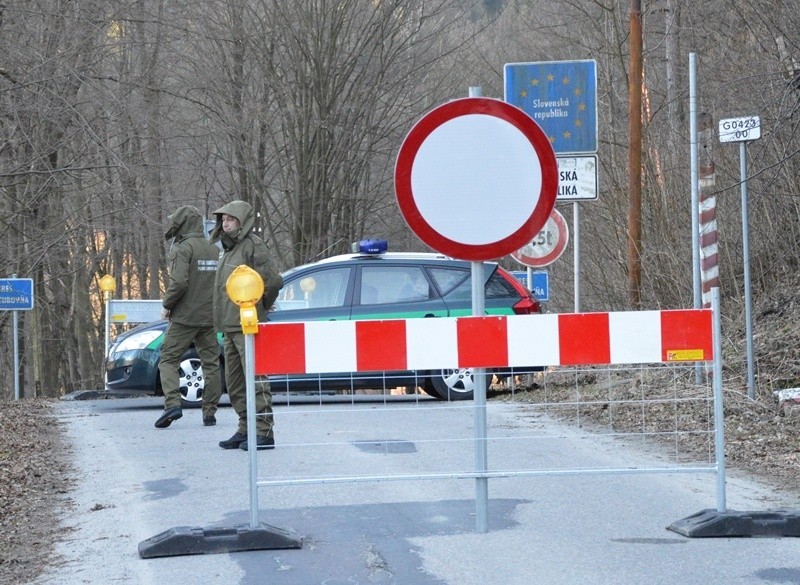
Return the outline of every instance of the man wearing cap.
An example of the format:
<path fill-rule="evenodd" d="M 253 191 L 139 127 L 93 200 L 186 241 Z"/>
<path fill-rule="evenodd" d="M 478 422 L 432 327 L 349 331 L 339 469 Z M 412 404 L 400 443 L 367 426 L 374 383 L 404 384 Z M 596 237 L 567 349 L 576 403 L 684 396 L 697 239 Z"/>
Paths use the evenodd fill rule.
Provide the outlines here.
<path fill-rule="evenodd" d="M 245 339 L 242 329 L 239 307 L 229 298 L 226 288 L 228 277 L 240 265 L 248 266 L 257 272 L 264 281 L 264 296 L 256 304 L 259 322 L 266 322 L 266 314 L 276 299 L 283 284 L 282 276 L 272 267 L 267 246 L 254 232 L 255 215 L 250 204 L 240 200 L 235 200 L 216 210 L 216 224 L 211 234 L 212 241 L 221 243 L 223 252 L 219 260 L 214 287 L 214 323 L 224 336 L 225 375 L 227 390 L 231 403 L 239 417 L 237 432 L 228 439 L 220 442 L 219 446 L 224 449 L 247 449 L 247 422 L 245 366 Z M 272 398 L 268 380 L 258 385 L 255 398 L 256 414 L 256 445 L 258 450 L 274 448 Z"/>
<path fill-rule="evenodd" d="M 204 219 L 198 209 L 192 206 L 182 206 L 168 217 L 169 226 L 164 239 L 174 239 L 167 258 L 169 285 L 162 303 L 163 307 L 162 317 L 170 319 L 161 351 L 159 371 L 166 408 L 155 424 L 156 428 L 167 428 L 173 421 L 182 417 L 181 400 L 178 371 L 183 354 L 193 344 L 201 360 L 204 382 L 202 398 L 203 423 L 206 427 L 216 424 L 215 414 L 221 393 L 221 384 L 219 360 L 219 346 L 213 322 L 213 287 L 220 250 L 206 238 L 204 232 Z"/>

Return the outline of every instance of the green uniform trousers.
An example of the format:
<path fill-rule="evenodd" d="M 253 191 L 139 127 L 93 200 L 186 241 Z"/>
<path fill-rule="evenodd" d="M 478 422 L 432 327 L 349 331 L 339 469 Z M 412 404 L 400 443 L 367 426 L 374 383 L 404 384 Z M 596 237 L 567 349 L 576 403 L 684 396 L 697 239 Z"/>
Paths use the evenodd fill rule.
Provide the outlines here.
<path fill-rule="evenodd" d="M 193 343 L 202 363 L 202 371 L 204 382 L 202 393 L 202 407 L 204 416 L 214 415 L 221 395 L 221 379 L 219 361 L 219 346 L 214 326 L 190 326 L 171 321 L 166 331 L 159 364 L 159 371 L 162 389 L 165 399 L 165 409 L 181 406 L 181 398 L 179 372 L 181 357 Z"/>
<path fill-rule="evenodd" d="M 245 366 L 245 335 L 241 333 L 225 333 L 224 353 L 225 357 L 225 374 L 227 390 L 231 403 L 239 418 L 237 433 L 247 434 L 246 389 Z M 256 435 L 261 436 L 273 436 L 273 429 L 274 425 L 272 403 L 272 396 L 268 380 L 264 380 L 255 384 L 256 426 Z"/>

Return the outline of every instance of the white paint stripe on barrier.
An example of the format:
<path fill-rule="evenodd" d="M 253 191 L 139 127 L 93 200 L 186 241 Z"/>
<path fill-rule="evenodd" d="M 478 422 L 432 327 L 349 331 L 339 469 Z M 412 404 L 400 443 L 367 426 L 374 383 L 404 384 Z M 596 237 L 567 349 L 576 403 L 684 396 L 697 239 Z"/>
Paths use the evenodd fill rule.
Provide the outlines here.
<path fill-rule="evenodd" d="M 546 315 L 535 315 L 511 316 L 507 317 L 507 326 L 509 363 L 510 367 L 531 367 L 548 366 L 560 363 L 558 314 L 548 314 Z"/>
<path fill-rule="evenodd" d="M 305 323 L 305 335 L 306 367 L 308 372 L 348 372 L 357 370 L 356 349 L 355 321 L 314 321 Z"/>
<path fill-rule="evenodd" d="M 448 368 L 458 368 L 457 322 L 455 318 L 424 318 L 406 320 L 407 349 L 406 347 L 408 368 L 414 370 Z"/>
<path fill-rule="evenodd" d="M 661 335 L 661 313 L 657 311 L 641 311 L 639 312 L 621 312 L 609 313 L 609 330 L 611 363 L 617 364 L 658 362 L 662 360 Z"/>

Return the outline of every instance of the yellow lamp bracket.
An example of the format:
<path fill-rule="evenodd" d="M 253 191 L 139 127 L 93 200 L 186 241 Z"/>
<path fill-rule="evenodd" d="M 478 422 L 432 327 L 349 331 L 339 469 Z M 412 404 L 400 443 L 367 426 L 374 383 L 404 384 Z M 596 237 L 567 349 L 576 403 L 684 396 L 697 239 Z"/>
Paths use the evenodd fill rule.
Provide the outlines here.
<path fill-rule="evenodd" d="M 226 282 L 226 291 L 229 297 L 240 309 L 240 322 L 244 334 L 255 334 L 258 330 L 258 315 L 255 305 L 262 297 L 264 293 L 264 283 L 260 275 L 253 269 L 245 265 L 240 265 L 231 273 Z"/>

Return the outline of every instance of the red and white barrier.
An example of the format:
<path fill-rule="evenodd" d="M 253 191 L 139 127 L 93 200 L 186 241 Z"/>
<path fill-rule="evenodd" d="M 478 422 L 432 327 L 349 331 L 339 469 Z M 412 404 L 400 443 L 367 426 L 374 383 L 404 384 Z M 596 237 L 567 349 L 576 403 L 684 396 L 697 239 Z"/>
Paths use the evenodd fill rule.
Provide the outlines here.
<path fill-rule="evenodd" d="M 708 309 L 474 317 L 369 321 L 334 321 L 262 323 L 255 337 L 255 375 L 407 370 L 476 367 L 525 367 L 649 363 L 687 361 L 709 361 L 713 359 L 712 328 L 712 311 Z"/>

